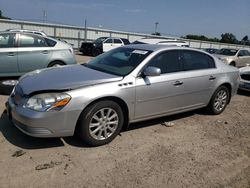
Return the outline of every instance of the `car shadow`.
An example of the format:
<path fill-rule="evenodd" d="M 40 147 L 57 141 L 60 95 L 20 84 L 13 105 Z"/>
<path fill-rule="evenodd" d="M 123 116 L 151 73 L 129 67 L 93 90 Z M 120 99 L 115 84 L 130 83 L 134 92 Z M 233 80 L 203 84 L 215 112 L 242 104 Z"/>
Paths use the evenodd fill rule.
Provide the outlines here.
<path fill-rule="evenodd" d="M 246 96 L 250 97 L 250 91 L 241 90 L 239 89 L 237 93 L 239 95 Z"/>
<path fill-rule="evenodd" d="M 14 145 L 23 149 L 40 149 L 45 148 L 60 147 L 65 146 L 64 142 L 74 147 L 87 148 L 91 146 L 86 145 L 77 134 L 71 137 L 55 138 L 37 138 L 26 135 L 16 128 L 13 124 L 9 119 L 6 112 L 7 111 L 3 112 L 0 118 L 0 131 L 7 141 Z M 190 117 L 197 114 L 205 114 L 207 115 L 206 111 L 202 109 L 198 109 L 200 110 L 196 110 L 175 115 L 167 116 L 150 120 L 130 124 L 130 125 L 122 130 L 121 135 L 133 130 L 144 128 L 156 125 L 157 124 L 162 124 L 164 127 L 163 123 L 165 122 L 169 122 L 188 117 Z"/>
<path fill-rule="evenodd" d="M 161 125 L 165 126 L 164 123 L 167 122 L 171 122 L 176 120 L 181 119 L 188 117 L 190 117 L 197 114 L 207 114 L 205 110 L 201 109 L 200 110 L 196 110 L 182 113 L 174 115 L 166 116 L 149 120 L 136 123 L 134 123 L 130 124 L 126 130 L 123 130 L 123 132 L 125 132 L 148 127 L 153 126 L 157 124 L 161 124 Z"/>
<path fill-rule="evenodd" d="M 16 146 L 25 149 L 36 149 L 47 148 L 64 146 L 64 145 L 63 141 L 59 138 L 35 138 L 24 134 L 13 125 L 13 124 L 9 119 L 5 110 L 1 115 L 0 120 L 0 131 L 7 141 Z"/>

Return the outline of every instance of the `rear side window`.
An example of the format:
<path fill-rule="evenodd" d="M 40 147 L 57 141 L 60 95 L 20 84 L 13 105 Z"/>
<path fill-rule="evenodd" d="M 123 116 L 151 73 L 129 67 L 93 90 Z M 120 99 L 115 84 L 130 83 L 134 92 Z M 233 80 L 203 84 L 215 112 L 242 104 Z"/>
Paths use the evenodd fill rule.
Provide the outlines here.
<path fill-rule="evenodd" d="M 215 68 L 215 64 L 213 58 L 209 56 L 206 54 L 200 52 L 184 50 L 182 51 L 181 52 L 181 59 L 182 69 L 185 71 L 194 70 L 207 69 L 211 68 Z"/>
<path fill-rule="evenodd" d="M 19 47 L 47 47 L 48 45 L 46 41 L 43 37 L 32 35 L 20 34 L 19 41 Z"/>
<path fill-rule="evenodd" d="M 1 34 L 0 37 L 0 48 L 10 48 L 15 46 L 15 36 L 17 35 L 13 34 L 10 34 L 11 33 L 7 34 Z"/>
<path fill-rule="evenodd" d="M 105 43 L 112 43 L 112 39 L 109 39 L 104 42 Z"/>
<path fill-rule="evenodd" d="M 177 72 L 180 71 L 180 65 L 179 56 L 179 52 L 176 50 L 173 50 L 169 51 L 163 52 L 157 55 L 152 59 L 148 65 L 149 66 L 157 67 L 161 69 L 161 72 L 162 74 L 167 73 Z"/>
<path fill-rule="evenodd" d="M 129 40 L 125 39 L 122 39 L 122 40 L 125 45 L 130 44 Z"/>
<path fill-rule="evenodd" d="M 53 47 L 58 43 L 56 41 L 46 38 L 45 39 L 49 47 Z"/>

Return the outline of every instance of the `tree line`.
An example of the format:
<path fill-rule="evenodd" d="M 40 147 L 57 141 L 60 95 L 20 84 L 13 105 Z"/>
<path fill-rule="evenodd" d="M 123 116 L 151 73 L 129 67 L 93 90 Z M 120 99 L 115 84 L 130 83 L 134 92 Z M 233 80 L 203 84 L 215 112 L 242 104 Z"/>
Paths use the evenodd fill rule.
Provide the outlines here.
<path fill-rule="evenodd" d="M 250 45 L 250 41 L 247 35 L 242 38 L 241 40 L 237 40 L 236 36 L 234 34 L 230 33 L 224 33 L 220 35 L 222 36 L 221 37 L 220 39 L 216 38 L 209 38 L 203 35 L 192 35 L 190 34 L 183 37 L 183 38 L 190 39 L 199 40 L 215 42 L 227 43 L 236 44 L 246 45 Z"/>

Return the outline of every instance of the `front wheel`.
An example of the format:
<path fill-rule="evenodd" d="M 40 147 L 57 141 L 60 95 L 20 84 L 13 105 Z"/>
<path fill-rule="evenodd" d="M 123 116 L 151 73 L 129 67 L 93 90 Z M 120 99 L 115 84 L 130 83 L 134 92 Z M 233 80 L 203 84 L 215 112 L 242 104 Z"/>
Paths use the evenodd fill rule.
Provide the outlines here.
<path fill-rule="evenodd" d="M 59 61 L 55 61 L 50 63 L 49 63 L 48 67 L 57 67 L 65 65 L 63 62 Z"/>
<path fill-rule="evenodd" d="M 212 114 L 217 115 L 223 112 L 225 109 L 228 103 L 230 98 L 229 89 L 225 86 L 220 86 L 215 92 L 210 101 L 209 106 L 208 104 L 208 109 Z"/>
<path fill-rule="evenodd" d="M 112 141 L 119 133 L 122 127 L 124 120 L 123 113 L 121 107 L 116 103 L 112 101 L 101 101 L 91 105 L 84 110 L 80 117 L 78 127 L 79 125 L 78 134 L 80 135 L 84 142 L 91 146 L 98 146 L 106 144 Z"/>
<path fill-rule="evenodd" d="M 98 48 L 94 48 L 92 51 L 92 55 L 95 57 L 101 54 L 101 50 Z"/>

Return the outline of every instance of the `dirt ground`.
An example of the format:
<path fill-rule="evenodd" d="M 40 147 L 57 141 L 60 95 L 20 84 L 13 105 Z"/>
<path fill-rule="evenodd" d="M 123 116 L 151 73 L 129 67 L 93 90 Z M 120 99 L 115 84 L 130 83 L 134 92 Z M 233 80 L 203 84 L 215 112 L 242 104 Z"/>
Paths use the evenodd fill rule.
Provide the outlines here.
<path fill-rule="evenodd" d="M 8 119 L 3 106 L 8 96 L 0 96 L 0 188 L 11 187 L 84 187 L 155 187 L 224 187 L 228 188 L 235 187 L 250 187 L 250 93 L 241 92 L 234 97 L 223 114 L 216 116 L 208 115 L 203 109 L 144 122 L 131 125 L 128 131 L 124 131 L 114 141 L 107 145 L 94 148 L 86 147 L 77 136 L 64 138 L 42 139 L 29 137 L 20 132 Z M 86 57 L 77 56 L 78 61 L 85 61 Z"/>

